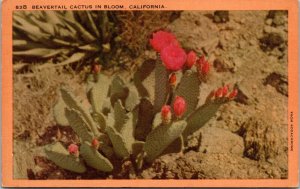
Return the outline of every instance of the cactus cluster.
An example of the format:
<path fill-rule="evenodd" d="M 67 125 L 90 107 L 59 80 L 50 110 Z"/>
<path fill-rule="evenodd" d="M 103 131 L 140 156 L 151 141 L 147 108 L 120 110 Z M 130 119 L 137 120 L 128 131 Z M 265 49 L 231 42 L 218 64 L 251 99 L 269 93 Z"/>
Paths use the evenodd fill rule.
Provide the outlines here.
<path fill-rule="evenodd" d="M 119 61 L 120 57 L 125 57 L 125 55 L 130 55 L 128 48 L 123 48 L 124 45 L 120 36 L 120 28 L 116 27 L 117 17 L 115 11 L 30 11 L 16 11 L 13 15 L 13 56 L 15 60 L 25 60 L 25 62 L 36 62 L 37 59 L 44 62 L 50 61 L 64 65 L 76 62 L 83 62 L 86 64 L 98 62 L 104 67 L 119 66 Z"/>
<path fill-rule="evenodd" d="M 203 105 L 198 105 L 201 83 L 207 81 L 209 64 L 202 56 L 198 61 L 195 52 L 181 57 L 171 54 L 169 58 L 165 53 L 166 62 L 160 60 L 152 61 L 145 61 L 138 70 L 131 78 L 124 78 L 119 75 L 107 76 L 101 72 L 99 68 L 95 67 L 94 72 L 87 76 L 86 93 L 91 107 L 84 106 L 66 87 L 60 88 L 60 97 L 54 108 L 55 119 L 58 124 L 72 127 L 80 139 L 80 147 L 72 143 L 66 150 L 61 143 L 57 142 L 46 147 L 46 153 L 49 159 L 62 168 L 81 173 L 86 170 L 85 164 L 103 172 L 111 172 L 114 168 L 110 160 L 115 157 L 123 160 L 130 159 L 137 169 L 142 167 L 144 161 L 151 162 L 163 154 L 181 152 L 184 146 L 184 142 L 188 135 L 196 131 L 212 118 L 222 104 L 232 100 L 237 94 L 236 88 L 230 93 L 227 85 L 211 92 Z M 171 41 L 175 39 L 171 36 L 166 43 L 179 44 Z M 171 65 L 177 63 L 182 64 L 183 59 L 187 65 Z M 151 39 L 151 46 L 155 45 L 155 39 Z M 183 53 L 176 50 L 182 47 L 176 46 L 175 52 Z M 163 50 L 164 47 L 160 46 L 155 49 Z M 169 69 L 168 65 L 177 70 Z M 173 46 L 166 50 L 172 50 Z M 177 58 L 182 59 L 177 62 Z"/>

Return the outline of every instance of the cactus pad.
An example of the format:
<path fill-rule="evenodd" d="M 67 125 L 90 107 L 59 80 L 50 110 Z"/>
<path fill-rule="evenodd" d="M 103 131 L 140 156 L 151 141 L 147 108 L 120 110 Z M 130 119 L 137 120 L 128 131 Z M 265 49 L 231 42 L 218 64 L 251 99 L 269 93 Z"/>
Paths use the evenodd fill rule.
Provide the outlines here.
<path fill-rule="evenodd" d="M 218 101 L 213 101 L 203 105 L 200 107 L 187 118 L 187 122 L 188 124 L 184 132 L 183 133 L 183 137 L 185 138 L 190 134 L 196 131 L 200 128 L 204 126 L 215 114 L 219 108 L 224 102 Z"/>
<path fill-rule="evenodd" d="M 61 95 L 65 103 L 70 109 L 74 109 L 80 112 L 87 123 L 87 127 L 93 132 L 94 132 L 95 135 L 99 135 L 99 131 L 98 131 L 96 126 L 88 110 L 84 107 L 83 106 L 73 95 L 73 94 L 66 89 L 65 88 L 61 88 Z"/>
<path fill-rule="evenodd" d="M 69 154 L 69 153 L 63 146 L 60 142 L 56 142 L 56 143 L 46 146 L 45 151 L 47 158 L 54 162 L 54 163 L 60 167 L 74 172 L 81 173 L 82 173 L 86 171 L 86 167 L 84 165 L 80 160 L 80 159 L 75 157 L 75 156 Z"/>
<path fill-rule="evenodd" d="M 108 159 L 103 156 L 87 142 L 84 142 L 80 147 L 80 151 L 82 156 L 88 165 L 100 171 L 106 172 L 110 172 L 113 170 L 113 166 Z"/>
<path fill-rule="evenodd" d="M 126 144 L 125 139 L 112 127 L 108 126 L 106 129 L 106 131 L 108 135 L 111 140 L 113 147 L 114 151 L 118 157 L 122 158 L 129 157 L 130 153 L 130 148 L 129 150 Z"/>
<path fill-rule="evenodd" d="M 200 84 L 198 77 L 198 74 L 195 72 L 190 71 L 192 70 L 187 70 L 182 77 L 180 82 L 177 88 L 176 89 L 174 97 L 179 96 L 183 97 L 185 99 L 187 107 L 187 109 L 183 116 L 186 116 L 193 112 L 197 106 L 198 102 L 198 98 L 200 90 L 199 86 Z"/>
<path fill-rule="evenodd" d="M 93 112 L 100 113 L 102 112 L 102 109 L 104 101 L 108 94 L 110 84 L 110 80 L 106 75 L 102 74 L 98 74 L 97 77 L 98 79 L 96 83 L 94 84 L 89 93 L 90 101 L 92 105 L 93 109 Z"/>
<path fill-rule="evenodd" d="M 82 141 L 92 141 L 94 137 L 93 133 L 88 130 L 87 122 L 85 121 L 83 117 L 80 113 L 80 112 L 74 109 L 66 109 L 66 116 L 73 130 L 74 130 L 81 140 Z"/>
<path fill-rule="evenodd" d="M 69 124 L 68 120 L 65 115 L 65 110 L 67 107 L 62 98 L 60 96 L 59 98 L 53 109 L 54 118 L 57 124 L 61 125 L 62 126 L 69 126 Z"/>
<path fill-rule="evenodd" d="M 148 135 L 144 146 L 144 150 L 146 153 L 146 161 L 151 162 L 165 150 L 174 140 L 180 136 L 186 127 L 187 123 L 183 120 L 180 121 L 177 121 L 172 123 L 168 125 L 161 125 L 157 127 Z"/>

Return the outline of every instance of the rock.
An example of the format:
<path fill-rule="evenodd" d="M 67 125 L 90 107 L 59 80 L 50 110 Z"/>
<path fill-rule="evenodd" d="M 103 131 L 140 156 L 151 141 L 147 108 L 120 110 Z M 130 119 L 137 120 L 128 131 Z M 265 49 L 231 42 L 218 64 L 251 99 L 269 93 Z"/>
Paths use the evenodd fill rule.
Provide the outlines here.
<path fill-rule="evenodd" d="M 282 25 L 287 22 L 287 11 L 283 11 L 273 10 L 271 12 L 270 10 L 267 16 L 268 19 L 273 19 L 272 22 L 273 25 L 278 26 Z"/>
<path fill-rule="evenodd" d="M 244 155 L 243 154 L 244 148 L 243 143 L 243 139 L 239 136 L 229 131 L 215 127 L 204 127 L 201 131 L 201 143 L 199 148 L 199 152 L 208 153 L 217 153 L 221 154 L 226 153 L 234 154 L 240 156 Z"/>
<path fill-rule="evenodd" d="M 216 23 L 225 23 L 229 21 L 229 11 L 216 11 L 214 12 L 213 21 Z"/>
<path fill-rule="evenodd" d="M 284 44 L 284 40 L 282 36 L 277 33 L 268 33 L 270 34 L 266 34 L 261 38 L 259 39 L 260 43 L 260 46 L 262 50 L 267 51 L 273 50 L 274 48 L 279 47 L 283 42 Z"/>
<path fill-rule="evenodd" d="M 273 20 L 270 18 L 265 20 L 265 24 L 270 26 L 272 24 Z"/>
<path fill-rule="evenodd" d="M 182 12 L 180 18 L 176 19 L 172 24 L 168 26 L 168 29 L 172 31 L 176 36 L 178 40 L 186 50 L 193 50 L 198 53 L 202 54 L 204 53 L 211 54 L 215 50 L 219 43 L 219 31 L 217 27 L 212 23 L 210 19 L 203 15 L 199 12 L 191 11 L 193 12 Z M 201 24 L 198 27 L 195 23 Z M 193 29 L 190 29 L 192 25 L 194 25 Z"/>
<path fill-rule="evenodd" d="M 274 87 L 278 92 L 286 96 L 288 96 L 288 80 L 287 75 L 282 73 L 277 72 L 273 72 L 267 76 L 264 81 L 264 85 L 270 85 Z"/>
<path fill-rule="evenodd" d="M 278 141 L 279 135 L 279 131 L 275 128 L 280 126 L 273 123 L 266 122 L 265 120 L 259 117 L 255 116 L 254 116 L 250 118 L 249 118 L 243 126 L 242 125 L 241 132 L 242 136 L 244 139 L 245 150 L 244 155 L 249 158 L 255 160 L 261 160 L 265 161 L 270 158 L 276 158 L 279 152 L 279 145 L 280 145 Z"/>
<path fill-rule="evenodd" d="M 219 72 L 223 72 L 232 71 L 232 70 L 234 66 L 234 65 L 231 64 L 230 66 L 230 62 L 223 60 L 225 59 L 220 58 L 216 58 L 213 62 L 213 65 L 216 71 Z"/>

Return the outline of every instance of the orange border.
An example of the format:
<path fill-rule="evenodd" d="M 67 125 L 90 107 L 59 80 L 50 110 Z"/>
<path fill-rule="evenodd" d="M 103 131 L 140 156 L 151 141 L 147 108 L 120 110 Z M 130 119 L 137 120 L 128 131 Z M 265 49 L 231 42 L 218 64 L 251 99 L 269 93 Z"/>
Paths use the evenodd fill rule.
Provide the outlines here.
<path fill-rule="evenodd" d="M 2 41 L 3 50 L 2 57 L 3 64 L 2 71 L 2 142 L 2 164 L 3 186 L 8 187 L 75 187 L 94 187 L 98 186 L 105 187 L 170 187 L 201 187 L 199 186 L 214 187 L 228 186 L 235 187 L 294 187 L 298 186 L 298 90 L 298 4 L 297 0 L 202 0 L 186 0 L 182 1 L 166 0 L 139 0 L 135 1 L 121 0 L 91 0 L 87 2 L 86 0 L 67 1 L 55 0 L 48 1 L 42 0 L 4 0 L 2 7 L 2 22 L 3 26 Z M 290 146 L 289 144 L 288 169 L 288 179 L 281 180 L 279 179 L 268 179 L 234 180 L 232 179 L 208 180 L 115 180 L 41 180 L 37 181 L 33 180 L 13 180 L 12 132 L 13 124 L 12 91 L 12 13 L 16 5 L 34 5 L 47 5 L 94 4 L 105 4 L 109 5 L 122 4 L 125 6 L 131 4 L 164 4 L 168 10 L 264 10 L 288 10 L 288 69 L 289 91 L 288 108 L 289 114 L 292 110 L 294 113 L 293 151 L 290 151 Z M 290 127 L 288 130 L 290 144 Z"/>

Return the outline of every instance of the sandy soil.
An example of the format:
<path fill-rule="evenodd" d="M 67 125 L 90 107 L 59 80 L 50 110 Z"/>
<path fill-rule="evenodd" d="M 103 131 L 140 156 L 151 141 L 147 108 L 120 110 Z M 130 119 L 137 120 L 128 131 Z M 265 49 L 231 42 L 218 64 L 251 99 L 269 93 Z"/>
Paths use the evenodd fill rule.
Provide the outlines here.
<path fill-rule="evenodd" d="M 33 75 L 14 74 L 14 178 L 44 179 L 59 178 L 65 179 L 96 178 L 121 178 L 184 179 L 261 178 L 287 178 L 287 149 L 287 102 L 288 98 L 287 87 L 287 18 L 286 12 L 260 11 L 230 11 L 228 16 L 226 13 L 216 14 L 212 11 L 202 12 L 184 12 L 166 27 L 173 32 L 186 50 L 192 49 L 199 53 L 207 54 L 214 68 L 211 72 L 207 83 L 201 85 L 200 99 L 204 100 L 210 91 L 224 84 L 235 84 L 239 90 L 239 94 L 236 100 L 222 106 L 215 117 L 203 127 L 189 137 L 183 153 L 163 155 L 150 165 L 145 165 L 143 170 L 135 176 L 124 173 L 120 169 L 118 173 L 104 174 L 91 170 L 84 175 L 74 174 L 60 169 L 42 157 L 43 155 L 42 146 L 55 140 L 58 128 L 55 124 L 51 110 L 56 100 L 56 92 L 58 85 L 67 84 L 75 90 L 78 95 L 82 94 L 82 86 L 85 70 L 79 74 L 59 68 L 35 70 Z M 66 143 L 77 139 L 69 128 L 61 131 Z M 153 52 L 149 48 L 137 61 L 145 61 Z"/>

